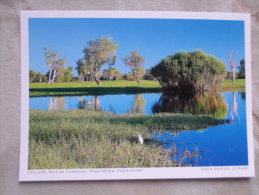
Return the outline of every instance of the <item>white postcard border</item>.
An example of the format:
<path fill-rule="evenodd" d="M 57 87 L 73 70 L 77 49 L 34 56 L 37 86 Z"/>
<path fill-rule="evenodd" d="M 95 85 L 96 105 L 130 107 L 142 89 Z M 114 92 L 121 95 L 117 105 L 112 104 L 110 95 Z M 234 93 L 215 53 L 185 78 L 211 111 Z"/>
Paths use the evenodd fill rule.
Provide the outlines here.
<path fill-rule="evenodd" d="M 21 124 L 20 147 L 20 160 L 19 181 L 51 181 L 74 180 L 112 180 L 149 179 L 162 179 L 185 178 L 229 178 L 250 177 L 254 177 L 254 161 L 253 140 L 252 115 L 251 62 L 251 42 L 250 19 L 250 15 L 241 13 L 223 13 L 201 12 L 181 12 L 159 11 L 48 11 L 21 11 L 20 15 L 21 29 L 21 89 Z M 219 166 L 197 167 L 180 167 L 158 168 L 118 168 L 96 169 L 72 169 L 38 170 L 28 170 L 28 166 L 29 128 L 29 30 L 28 22 L 29 18 L 141 18 L 164 19 L 197 19 L 220 20 L 240 20 L 245 22 L 245 48 L 246 70 L 246 104 L 247 126 L 248 160 L 248 166 Z"/>

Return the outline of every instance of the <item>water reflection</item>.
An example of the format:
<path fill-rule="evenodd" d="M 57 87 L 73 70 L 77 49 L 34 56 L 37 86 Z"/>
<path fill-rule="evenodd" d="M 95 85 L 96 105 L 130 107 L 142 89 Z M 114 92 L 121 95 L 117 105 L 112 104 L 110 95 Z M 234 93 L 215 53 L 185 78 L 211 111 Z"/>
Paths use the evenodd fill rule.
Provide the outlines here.
<path fill-rule="evenodd" d="M 230 115 L 232 120 L 233 121 L 237 119 L 239 122 L 240 120 L 240 119 L 238 111 L 238 105 L 237 101 L 236 92 L 233 92 L 233 103 L 232 103 Z"/>
<path fill-rule="evenodd" d="M 131 113 L 145 113 L 145 100 L 142 95 L 138 94 L 136 95 L 135 95 L 133 104 L 131 109 Z"/>
<path fill-rule="evenodd" d="M 220 94 L 214 93 L 208 93 L 206 94 L 200 94 L 191 96 L 187 95 L 172 95 L 162 94 L 158 102 L 155 103 L 152 108 L 154 113 L 165 112 L 177 113 L 190 114 L 199 114 L 210 115 L 217 118 L 225 118 L 227 114 L 228 110 L 228 106 L 224 99 Z"/>
<path fill-rule="evenodd" d="M 210 127 L 205 129 L 184 131 L 152 132 L 152 135 L 147 135 L 141 134 L 144 145 L 153 144 L 162 145 L 167 149 L 171 151 L 171 156 L 172 160 L 177 160 L 185 164 L 190 164 L 193 166 L 208 166 L 247 165 L 248 161 L 247 154 L 247 140 L 246 117 L 246 96 L 245 92 L 226 92 L 219 94 L 206 94 L 194 96 L 167 96 L 160 93 L 126 94 L 115 94 L 96 96 L 76 96 L 54 97 L 30 97 L 30 109 L 52 110 L 69 109 L 77 109 L 102 110 L 108 112 L 113 112 L 118 114 L 135 113 L 144 113 L 151 116 L 154 112 L 172 112 L 196 114 L 205 114 L 217 117 L 233 120 L 231 123 Z M 131 141 L 142 144 L 136 135 Z"/>
<path fill-rule="evenodd" d="M 52 110 L 62 110 L 66 109 L 66 103 L 63 97 L 50 97 L 49 108 L 47 109 Z"/>
<path fill-rule="evenodd" d="M 101 103 L 99 99 L 99 96 L 95 96 L 90 100 L 86 100 L 86 97 L 85 96 L 81 96 L 79 97 L 79 101 L 78 108 L 81 109 L 87 109 L 96 111 L 100 111 L 102 110 L 101 105 Z"/>

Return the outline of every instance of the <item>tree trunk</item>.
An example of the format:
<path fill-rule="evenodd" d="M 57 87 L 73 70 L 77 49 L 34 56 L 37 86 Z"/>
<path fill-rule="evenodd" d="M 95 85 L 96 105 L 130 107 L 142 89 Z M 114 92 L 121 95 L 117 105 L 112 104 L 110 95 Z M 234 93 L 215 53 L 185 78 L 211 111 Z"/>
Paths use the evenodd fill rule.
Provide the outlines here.
<path fill-rule="evenodd" d="M 48 83 L 50 84 L 51 82 L 52 70 L 53 69 L 50 69 L 49 74 L 49 79 Z"/>
<path fill-rule="evenodd" d="M 51 80 L 52 85 L 55 81 L 57 70 L 55 68 L 53 71 L 52 82 Z"/>
<path fill-rule="evenodd" d="M 136 76 L 135 76 L 137 83 L 140 84 L 139 78 Z"/>
<path fill-rule="evenodd" d="M 235 72 L 233 67 L 232 72 L 232 82 L 235 83 Z"/>
<path fill-rule="evenodd" d="M 98 86 L 100 83 L 100 81 L 94 74 L 93 77 L 95 81 L 97 84 Z"/>

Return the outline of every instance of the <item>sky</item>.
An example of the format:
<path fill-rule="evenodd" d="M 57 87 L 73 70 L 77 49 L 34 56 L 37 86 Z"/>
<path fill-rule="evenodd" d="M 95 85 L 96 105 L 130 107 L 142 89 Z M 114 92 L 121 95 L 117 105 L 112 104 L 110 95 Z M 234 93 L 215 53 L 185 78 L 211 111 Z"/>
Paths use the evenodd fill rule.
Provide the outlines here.
<path fill-rule="evenodd" d="M 52 50 L 56 50 L 60 54 L 60 58 L 65 58 L 68 66 L 76 67 L 76 61 L 84 57 L 83 50 L 89 40 L 96 40 L 102 37 L 111 36 L 114 42 L 119 45 L 117 52 L 117 60 L 113 68 L 119 69 L 123 73 L 129 73 L 130 69 L 122 61 L 123 58 L 129 55 L 131 51 L 136 50 L 145 58 L 145 70 L 149 69 L 161 61 L 162 59 L 179 51 L 192 51 L 200 49 L 209 54 L 213 55 L 226 63 L 228 72 L 230 70 L 228 62 L 228 54 L 231 49 L 235 55 L 237 60 L 237 65 L 239 65 L 240 60 L 244 58 L 245 54 L 244 29 L 244 21 L 214 20 L 170 19 L 123 19 L 95 18 L 33 18 L 29 20 L 29 42 L 30 68 L 37 72 L 47 73 L 48 68 L 44 54 L 44 48 L 46 47 Z M 75 70 L 73 74 L 77 75 Z"/>

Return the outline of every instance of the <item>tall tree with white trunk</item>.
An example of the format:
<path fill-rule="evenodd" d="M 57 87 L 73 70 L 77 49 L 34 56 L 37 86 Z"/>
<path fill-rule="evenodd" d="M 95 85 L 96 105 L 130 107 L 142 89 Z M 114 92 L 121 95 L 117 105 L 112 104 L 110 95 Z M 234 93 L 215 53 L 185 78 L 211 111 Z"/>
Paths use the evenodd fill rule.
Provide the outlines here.
<path fill-rule="evenodd" d="M 234 55 L 232 50 L 230 50 L 229 53 L 228 59 L 232 73 L 232 82 L 235 83 L 235 76 L 236 78 L 235 72 L 237 68 L 236 63 L 236 57 Z"/>
<path fill-rule="evenodd" d="M 50 49 L 46 48 L 44 48 L 45 52 L 46 62 L 49 68 L 49 75 L 48 82 L 49 84 L 53 84 L 55 81 L 57 75 L 58 69 L 58 68 L 63 67 L 66 65 L 66 60 L 64 59 L 59 59 L 59 54 L 56 50 L 52 51 Z"/>

